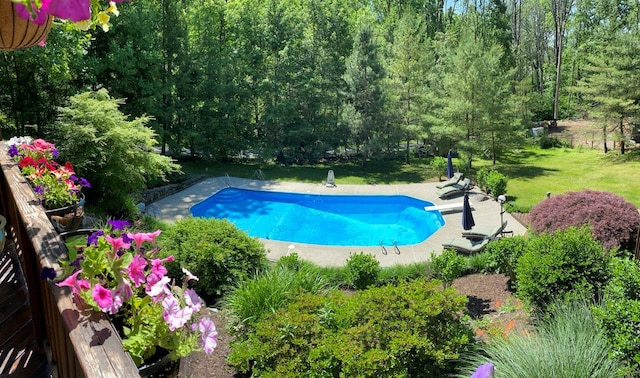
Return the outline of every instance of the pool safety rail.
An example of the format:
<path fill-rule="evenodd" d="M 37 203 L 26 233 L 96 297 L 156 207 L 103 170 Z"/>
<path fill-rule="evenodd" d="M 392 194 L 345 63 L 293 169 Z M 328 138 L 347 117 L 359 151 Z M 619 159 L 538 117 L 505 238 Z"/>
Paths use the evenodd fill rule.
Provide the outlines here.
<path fill-rule="evenodd" d="M 397 247 L 397 243 L 394 239 L 392 246 L 393 246 L 394 253 L 398 255 L 400 254 L 400 250 L 398 246 Z M 387 255 L 388 253 L 383 241 L 381 239 L 380 244 L 382 252 L 383 255 Z"/>

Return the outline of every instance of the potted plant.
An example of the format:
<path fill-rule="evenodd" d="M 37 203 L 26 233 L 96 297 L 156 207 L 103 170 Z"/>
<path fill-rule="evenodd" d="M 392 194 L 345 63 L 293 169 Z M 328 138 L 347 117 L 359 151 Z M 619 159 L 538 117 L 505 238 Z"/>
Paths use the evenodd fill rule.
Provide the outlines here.
<path fill-rule="evenodd" d="M 44 41 L 51 28 L 53 17 L 42 18 L 44 22 L 38 23 L 30 22 L 28 18 L 22 18 L 15 8 L 21 6 L 9 0 L 0 0 L 0 50 L 5 51 L 10 51 L 28 48 L 36 45 Z"/>
<path fill-rule="evenodd" d="M 78 228 L 83 216 L 84 197 L 81 191 L 83 187 L 90 187 L 90 183 L 85 178 L 76 176 L 71 163 L 67 162 L 62 165 L 53 160 L 59 156 L 54 144 L 41 139 L 32 140 L 29 136 L 23 138 L 12 138 L 7 144 L 9 148 L 8 153 L 18 163 L 22 173 L 30 184 L 46 210 L 49 217 L 59 231 L 71 231 Z"/>
<path fill-rule="evenodd" d="M 173 256 L 163 259 L 157 257 L 159 249 L 154 241 L 161 231 L 132 233 L 127 231 L 129 222 L 110 220 L 107 227 L 88 236 L 86 246 L 79 251 L 72 249 L 67 258 L 62 262 L 65 278 L 56 285 L 70 287 L 73 293 L 96 311 L 101 311 L 110 315 L 113 323 L 120 329 L 123 346 L 139 367 L 145 365 L 145 361 L 163 351 L 173 361 L 200 349 L 208 354 L 212 353 L 217 344 L 217 332 L 213 321 L 205 317 L 197 320 L 197 314 L 204 304 L 192 288 L 188 287 L 189 281 L 199 279 L 184 269 L 185 277 L 181 285 L 175 285 L 168 276 L 164 263 L 173 260 Z"/>
<path fill-rule="evenodd" d="M 8 51 L 28 48 L 37 45 L 44 45 L 45 39 L 51 28 L 54 17 L 65 21 L 73 22 L 83 31 L 100 25 L 103 29 L 108 32 L 110 15 L 118 15 L 116 4 L 124 0 L 77 0 L 73 1 L 63 0 L 0 0 L 0 50 Z"/>

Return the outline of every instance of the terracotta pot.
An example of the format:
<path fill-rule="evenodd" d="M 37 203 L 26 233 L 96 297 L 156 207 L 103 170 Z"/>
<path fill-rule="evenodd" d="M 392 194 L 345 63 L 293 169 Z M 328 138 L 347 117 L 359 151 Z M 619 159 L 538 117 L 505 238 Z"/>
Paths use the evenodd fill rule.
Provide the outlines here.
<path fill-rule="evenodd" d="M 49 17 L 47 21 L 44 25 L 39 25 L 31 22 L 18 16 L 14 10 L 15 4 L 9 0 L 0 0 L 0 50 L 5 51 L 9 51 L 29 48 L 36 45 L 46 37 L 50 30 L 52 23 L 53 17 Z"/>

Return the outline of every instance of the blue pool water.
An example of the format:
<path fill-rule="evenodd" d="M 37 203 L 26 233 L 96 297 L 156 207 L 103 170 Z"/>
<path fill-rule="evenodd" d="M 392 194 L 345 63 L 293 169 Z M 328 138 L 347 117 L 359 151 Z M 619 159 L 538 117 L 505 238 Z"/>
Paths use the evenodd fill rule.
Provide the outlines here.
<path fill-rule="evenodd" d="M 349 246 L 363 246 L 392 245 L 395 241 L 397 245 L 418 244 L 426 239 L 446 223 L 439 211 L 425 211 L 423 207 L 433 205 L 433 203 L 406 196 L 396 195 L 322 195 L 249 190 L 234 188 L 226 188 L 190 208 L 193 216 L 201 217 L 227 219 L 251 236 L 281 241 L 326 245 Z"/>

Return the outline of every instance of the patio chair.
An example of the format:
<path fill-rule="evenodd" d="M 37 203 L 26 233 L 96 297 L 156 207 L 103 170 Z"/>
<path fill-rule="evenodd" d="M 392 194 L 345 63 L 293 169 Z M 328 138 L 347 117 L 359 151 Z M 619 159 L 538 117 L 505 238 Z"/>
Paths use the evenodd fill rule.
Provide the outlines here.
<path fill-rule="evenodd" d="M 460 172 L 456 172 L 451 178 L 436 185 L 436 188 L 441 189 L 458 183 L 463 178 L 464 174 Z"/>
<path fill-rule="evenodd" d="M 495 238 L 504 231 L 507 225 L 507 221 L 501 224 L 494 227 L 488 226 L 475 226 L 468 230 L 463 230 L 462 235 L 465 238 L 474 240 L 478 239 L 491 238 Z"/>
<path fill-rule="evenodd" d="M 435 192 L 440 198 L 446 198 L 462 194 L 469 189 L 470 185 L 470 178 L 466 178 L 461 182 L 440 189 Z"/>
<path fill-rule="evenodd" d="M 484 249 L 491 239 L 488 238 L 476 241 L 465 238 L 460 238 L 456 237 L 445 241 L 442 245 L 446 249 L 451 249 L 457 252 L 467 254 L 472 254 L 480 252 Z"/>

